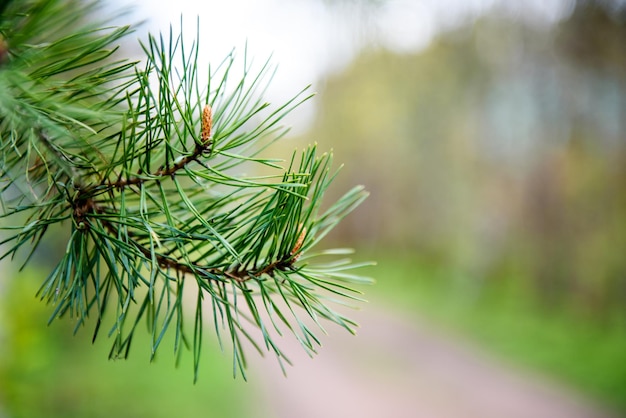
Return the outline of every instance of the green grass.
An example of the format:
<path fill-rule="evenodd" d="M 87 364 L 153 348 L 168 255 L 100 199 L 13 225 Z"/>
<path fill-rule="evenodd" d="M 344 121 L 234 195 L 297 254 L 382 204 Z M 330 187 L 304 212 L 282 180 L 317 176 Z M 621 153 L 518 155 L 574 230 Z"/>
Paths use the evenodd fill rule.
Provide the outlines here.
<path fill-rule="evenodd" d="M 612 404 L 626 414 L 626 312 L 619 313 L 609 320 L 601 323 L 586 319 L 561 309 L 541 309 L 527 290 L 522 286 L 523 280 L 508 279 L 486 285 L 441 267 L 429 267 L 411 257 L 380 257 L 378 265 L 370 274 L 378 279 L 375 292 L 388 301 L 393 301 L 393 306 L 402 308 L 429 319 L 450 331 L 458 332 L 475 341 L 497 356 L 516 364 L 545 373 L 572 386 L 576 387 L 599 400 Z"/>
<path fill-rule="evenodd" d="M 138 332 L 129 360 L 107 360 L 111 342 L 103 332 L 95 343 L 91 345 L 91 328 L 87 328 L 72 336 L 72 319 L 57 321 L 46 328 L 51 309 L 34 298 L 38 279 L 22 277 L 1 283 L 3 287 L 0 300 L 0 415 L 14 418 L 47 417 L 148 417 L 152 418 L 179 417 L 244 417 L 253 405 L 258 404 L 256 387 L 240 378 L 233 379 L 230 353 L 221 353 L 216 341 L 206 341 L 199 380 L 194 386 L 191 352 L 185 353 L 176 369 L 171 341 L 165 341 L 155 362 L 149 363 L 149 339 L 146 333 Z"/>

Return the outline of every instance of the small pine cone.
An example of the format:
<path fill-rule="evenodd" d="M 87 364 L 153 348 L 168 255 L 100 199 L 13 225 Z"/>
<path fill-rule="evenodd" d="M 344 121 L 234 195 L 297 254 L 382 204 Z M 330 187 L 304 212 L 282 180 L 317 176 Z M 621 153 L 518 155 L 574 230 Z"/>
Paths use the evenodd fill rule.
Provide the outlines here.
<path fill-rule="evenodd" d="M 301 231 L 299 236 L 293 248 L 290 253 L 292 257 L 292 262 L 295 262 L 300 256 L 300 249 L 301 249 L 305 239 L 307 230 L 306 231 L 306 227 L 302 226 L 304 225 L 300 223 L 299 228 Z"/>
<path fill-rule="evenodd" d="M 211 133 L 212 127 L 212 110 L 210 105 L 206 105 L 203 110 L 202 114 L 201 125 L 201 140 L 203 145 L 207 145 L 210 144 Z"/>

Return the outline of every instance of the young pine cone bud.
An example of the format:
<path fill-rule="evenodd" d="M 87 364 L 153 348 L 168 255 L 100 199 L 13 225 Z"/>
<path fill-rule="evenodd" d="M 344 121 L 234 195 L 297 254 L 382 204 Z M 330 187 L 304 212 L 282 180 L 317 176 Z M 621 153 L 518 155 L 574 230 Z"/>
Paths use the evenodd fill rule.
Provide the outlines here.
<path fill-rule="evenodd" d="M 300 256 L 300 249 L 301 249 L 305 239 L 307 230 L 306 231 L 306 227 L 304 227 L 302 223 L 299 226 L 300 234 L 293 248 L 290 252 L 290 256 L 292 256 L 292 263 L 294 263 Z"/>
<path fill-rule="evenodd" d="M 203 145 L 207 145 L 210 144 L 211 133 L 212 127 L 212 110 L 210 105 L 206 105 L 203 110 L 202 114 L 201 125 L 201 140 Z"/>

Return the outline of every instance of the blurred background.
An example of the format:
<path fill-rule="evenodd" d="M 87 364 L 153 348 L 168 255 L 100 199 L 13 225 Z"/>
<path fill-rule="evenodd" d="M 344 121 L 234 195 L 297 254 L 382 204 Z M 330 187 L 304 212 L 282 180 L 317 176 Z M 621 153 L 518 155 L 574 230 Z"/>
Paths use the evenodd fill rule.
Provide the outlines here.
<path fill-rule="evenodd" d="M 311 82 L 318 95 L 291 115 L 292 133 L 277 154 L 317 141 L 322 149 L 333 149 L 337 162 L 345 163 L 328 200 L 357 184 L 364 184 L 372 196 L 341 224 L 326 244 L 355 247 L 357 260 L 376 260 L 379 264 L 365 273 L 377 279 L 376 286 L 363 289 L 369 302 L 350 314 L 362 325 L 359 337 L 345 336 L 342 330 L 331 328 L 318 357 L 309 359 L 293 346 L 294 365 L 284 379 L 273 359 L 252 359 L 250 381 L 232 380 L 230 355 L 207 343 L 199 384 L 192 385 L 191 359 L 183 357 L 178 368 L 165 348 L 155 364 L 148 365 L 149 352 L 136 351 L 129 361 L 107 362 L 109 342 L 102 338 L 92 346 L 87 331 L 73 337 L 71 321 L 45 326 L 50 310 L 33 297 L 48 269 L 44 260 L 13 280 L 0 281 L 0 417 L 82 416 L 358 417 L 567 417 L 626 416 L 626 1 L 583 0 L 516 1 L 494 0 L 240 0 L 228 2 L 180 0 L 161 5 L 145 0 L 135 2 L 132 20 L 147 20 L 136 37 L 178 27 L 182 13 L 184 29 L 193 38 L 199 15 L 203 61 L 219 62 L 232 48 L 244 46 L 262 62 L 271 52 L 279 68 L 268 96 L 277 105 Z M 112 12 L 129 4 L 121 0 L 108 0 Z M 130 54 L 140 51 L 129 43 Z"/>

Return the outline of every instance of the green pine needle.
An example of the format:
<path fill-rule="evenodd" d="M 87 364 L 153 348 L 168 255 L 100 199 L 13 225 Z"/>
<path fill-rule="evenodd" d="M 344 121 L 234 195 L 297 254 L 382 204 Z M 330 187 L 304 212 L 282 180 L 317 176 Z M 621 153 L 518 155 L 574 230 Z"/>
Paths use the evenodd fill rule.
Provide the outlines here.
<path fill-rule="evenodd" d="M 1 217 L 5 219 L 2 258 L 14 257 L 27 248 L 26 264 L 50 227 L 59 225 L 70 232 L 63 256 L 39 289 L 40 298 L 53 306 L 51 318 L 74 317 L 79 328 L 92 318 L 94 341 L 103 329 L 113 341 L 110 358 L 128 357 L 135 331 L 150 333 L 153 359 L 167 335 L 173 334 L 176 357 L 189 348 L 194 358 L 194 381 L 198 378 L 205 326 L 212 323 L 220 345 L 232 348 L 234 373 L 245 375 L 244 345 L 249 343 L 260 352 L 273 351 L 282 367 L 290 362 L 275 341 L 286 331 L 293 333 L 308 353 L 313 354 L 320 344 L 311 324 L 324 332 L 322 318 L 354 332 L 355 323 L 332 309 L 331 304 L 362 300 L 352 286 L 372 282 L 352 271 L 366 264 L 327 260 L 343 251 L 311 251 L 341 219 L 361 203 L 368 193 L 358 186 L 322 212 L 321 201 L 334 177 L 331 154 L 319 154 L 315 145 L 295 154 L 284 170 L 279 160 L 260 157 L 262 151 L 285 135 L 281 120 L 311 96 L 306 88 L 277 109 L 261 99 L 274 73 L 269 60 L 256 69 L 245 51 L 242 62 L 233 51 L 216 69 L 209 69 L 207 82 L 200 81 L 206 70 L 198 68 L 198 40 L 188 44 L 181 35 L 151 36 L 142 46 L 146 58 L 142 64 L 117 58 L 118 42 L 132 30 L 92 21 L 97 4 L 74 0 L 5 1 L 0 9 L 0 167 L 2 178 Z M 270 176 L 248 176 L 240 174 L 244 169 L 253 171 L 255 164 L 276 171 Z"/>

